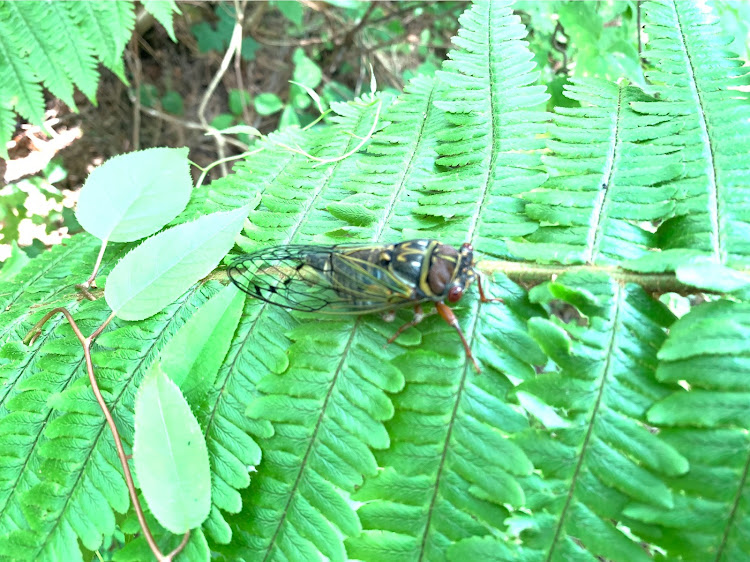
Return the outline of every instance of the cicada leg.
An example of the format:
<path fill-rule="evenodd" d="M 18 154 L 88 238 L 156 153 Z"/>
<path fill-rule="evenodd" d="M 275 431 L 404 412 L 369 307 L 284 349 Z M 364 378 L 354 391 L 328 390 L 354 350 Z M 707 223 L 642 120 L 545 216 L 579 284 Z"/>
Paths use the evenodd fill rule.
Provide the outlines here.
<path fill-rule="evenodd" d="M 481 281 L 481 276 L 477 275 L 477 281 L 478 289 L 480 297 L 480 303 L 499 302 L 504 302 L 502 298 L 487 298 L 484 292 Z"/>
<path fill-rule="evenodd" d="M 472 353 L 469 345 L 461 329 L 457 319 L 451 308 L 441 302 L 437 302 L 435 305 L 437 311 L 446 322 L 456 330 L 464 346 L 466 357 L 471 360 L 477 373 L 482 372 Z"/>
<path fill-rule="evenodd" d="M 406 323 L 399 327 L 392 337 L 387 340 L 387 344 L 393 343 L 400 335 L 404 331 L 409 328 L 413 327 L 417 325 L 425 318 L 430 315 L 435 314 L 434 310 L 425 314 L 420 304 L 414 307 L 414 316 L 411 321 Z"/>
<path fill-rule="evenodd" d="M 394 310 L 391 310 L 381 313 L 381 317 L 385 322 L 390 323 L 394 321 L 396 316 L 396 311 Z"/>

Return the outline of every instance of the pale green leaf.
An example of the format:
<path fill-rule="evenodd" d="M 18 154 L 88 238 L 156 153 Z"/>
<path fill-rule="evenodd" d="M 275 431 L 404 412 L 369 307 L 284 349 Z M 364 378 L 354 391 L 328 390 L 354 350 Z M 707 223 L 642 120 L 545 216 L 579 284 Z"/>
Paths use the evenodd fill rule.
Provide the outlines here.
<path fill-rule="evenodd" d="M 155 148 L 116 156 L 94 170 L 87 179 L 80 193 L 76 217 L 83 228 L 101 239 L 116 242 L 134 241 L 156 232 L 180 213 L 186 207 L 192 188 L 187 157 L 188 149 Z"/>
<path fill-rule="evenodd" d="M 241 315 L 245 297 L 234 285 L 229 285 L 200 308 L 176 334 L 161 351 L 159 361 L 161 368 L 178 386 L 190 404 L 196 406 L 204 396 L 207 389 L 211 387 L 226 354 Z"/>
<path fill-rule="evenodd" d="M 205 520 L 209 513 L 211 484 L 208 454 L 202 431 L 179 389 L 160 369 L 156 369 L 143 379 L 136 398 L 135 407 L 135 436 L 133 450 L 133 460 L 139 484 L 150 509 L 162 526 L 174 533 L 180 534 L 198 526 Z"/>
<path fill-rule="evenodd" d="M 176 226 L 149 239 L 132 251 L 121 260 L 109 275 L 105 289 L 105 297 L 110 307 L 121 318 L 128 320 L 140 320 L 155 314 L 181 294 L 195 282 L 209 273 L 230 249 L 249 211 L 247 206 L 233 211 L 209 214 L 194 221 Z"/>

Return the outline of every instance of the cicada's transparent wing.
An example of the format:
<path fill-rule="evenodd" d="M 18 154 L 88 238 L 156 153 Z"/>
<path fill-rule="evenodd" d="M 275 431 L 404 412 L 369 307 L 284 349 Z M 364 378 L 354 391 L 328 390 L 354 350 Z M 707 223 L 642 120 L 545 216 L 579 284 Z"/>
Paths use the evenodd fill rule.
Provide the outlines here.
<path fill-rule="evenodd" d="M 288 245 L 269 248 L 237 258 L 230 266 L 228 271 L 230 279 L 244 292 L 270 303 L 300 311 L 342 314 L 357 314 L 385 310 L 415 303 L 412 299 L 413 290 L 391 273 L 388 269 L 369 257 L 378 255 L 377 247 Z"/>

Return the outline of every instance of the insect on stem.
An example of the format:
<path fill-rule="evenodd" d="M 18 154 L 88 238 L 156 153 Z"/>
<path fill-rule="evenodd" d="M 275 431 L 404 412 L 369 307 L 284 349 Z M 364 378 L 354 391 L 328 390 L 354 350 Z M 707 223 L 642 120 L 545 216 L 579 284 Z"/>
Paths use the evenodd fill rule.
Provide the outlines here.
<path fill-rule="evenodd" d="M 249 295 L 275 305 L 299 311 L 339 315 L 377 313 L 391 314 L 396 309 L 409 306 L 415 309 L 414 319 L 399 328 L 387 343 L 393 342 L 407 329 L 417 325 L 424 317 L 438 312 L 444 320 L 456 330 L 463 344 L 467 358 L 471 359 L 476 371 L 480 370 L 454 314 L 444 301 L 455 304 L 479 275 L 474 268 L 473 249 L 467 242 L 458 249 L 433 239 L 416 239 L 393 244 L 346 244 L 330 246 L 296 244 L 271 247 L 237 257 L 227 270 L 232 282 Z M 481 302 L 502 302 L 502 298 L 487 298 L 480 281 L 479 290 Z M 436 310 L 425 314 L 420 306 L 431 301 L 436 304 Z"/>

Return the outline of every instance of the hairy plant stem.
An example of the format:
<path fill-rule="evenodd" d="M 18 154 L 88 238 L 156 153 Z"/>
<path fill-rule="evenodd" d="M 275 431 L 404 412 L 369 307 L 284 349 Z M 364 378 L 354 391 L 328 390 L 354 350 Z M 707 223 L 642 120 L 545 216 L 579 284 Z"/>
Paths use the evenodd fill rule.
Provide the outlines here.
<path fill-rule="evenodd" d="M 166 555 L 161 552 L 150 530 L 138 497 L 122 441 L 112 415 L 101 393 L 95 376 L 91 353 L 91 345 L 115 316 L 114 312 L 88 337 L 84 336 L 69 311 L 63 307 L 58 307 L 47 313 L 32 329 L 23 341 L 31 346 L 38 337 L 45 323 L 55 314 L 60 313 L 64 315 L 83 348 L 88 377 L 96 399 L 105 417 L 114 440 L 118 455 L 124 474 L 128 491 L 145 538 L 155 557 L 160 562 L 171 562 L 174 558 L 186 545 L 190 534 L 188 529 L 179 545 L 172 551 Z"/>
<path fill-rule="evenodd" d="M 103 240 L 92 272 L 88 279 L 83 283 L 75 286 L 80 290 L 88 300 L 96 300 L 89 290 L 93 286 L 95 288 L 94 281 L 101 265 L 104 253 L 108 243 L 108 240 Z"/>
<path fill-rule="evenodd" d="M 634 283 L 639 285 L 649 293 L 664 293 L 673 292 L 683 294 L 692 294 L 702 292 L 707 292 L 680 282 L 673 273 L 641 273 L 629 271 L 615 266 L 575 265 L 542 265 L 525 262 L 519 262 L 499 260 L 488 260 L 477 263 L 477 269 L 485 274 L 502 273 L 506 275 L 513 281 L 527 288 L 552 280 L 563 273 L 574 272 L 587 272 L 605 274 L 621 284 Z"/>

